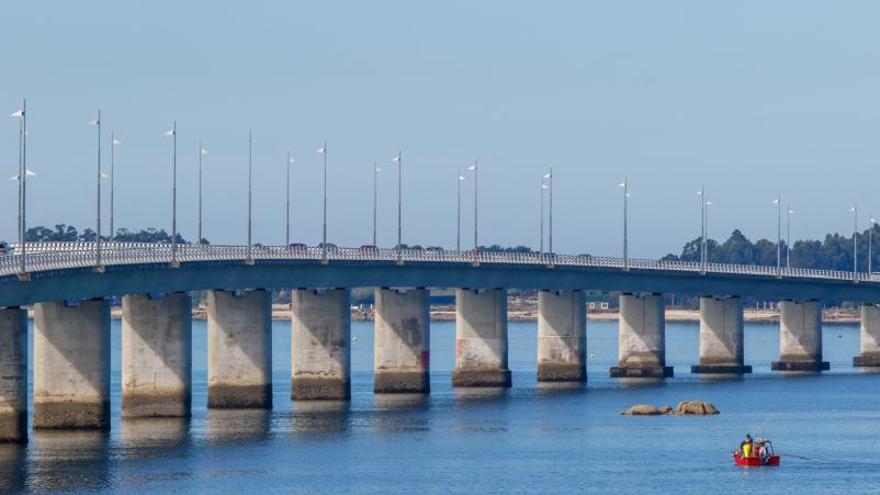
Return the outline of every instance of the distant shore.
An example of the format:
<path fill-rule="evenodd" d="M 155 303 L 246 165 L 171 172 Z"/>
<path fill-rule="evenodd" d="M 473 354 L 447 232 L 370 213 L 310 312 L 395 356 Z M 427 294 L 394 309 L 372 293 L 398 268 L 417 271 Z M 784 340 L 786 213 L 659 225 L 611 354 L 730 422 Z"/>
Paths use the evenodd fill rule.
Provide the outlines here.
<path fill-rule="evenodd" d="M 859 323 L 860 319 L 859 309 L 844 309 L 832 308 L 824 310 L 822 317 L 823 323 Z M 752 323 L 779 323 L 779 315 L 778 310 L 747 308 L 744 311 L 744 321 Z M 537 321 L 537 307 L 533 305 L 510 305 L 508 312 L 508 321 Z M 699 322 L 700 316 L 699 310 L 676 308 L 667 308 L 665 314 L 667 322 Z M 439 305 L 431 306 L 430 317 L 432 321 L 455 321 L 455 306 Z M 615 320 L 619 319 L 619 313 L 615 310 L 588 311 L 588 320 Z M 287 304 L 274 304 L 273 309 L 272 320 L 290 321 L 290 310 Z M 352 321 L 372 321 L 374 317 L 372 309 L 360 309 L 352 308 Z M 202 307 L 193 308 L 193 319 L 206 319 L 206 308 Z M 111 312 L 111 316 L 115 319 L 121 319 L 121 308 L 114 307 Z"/>

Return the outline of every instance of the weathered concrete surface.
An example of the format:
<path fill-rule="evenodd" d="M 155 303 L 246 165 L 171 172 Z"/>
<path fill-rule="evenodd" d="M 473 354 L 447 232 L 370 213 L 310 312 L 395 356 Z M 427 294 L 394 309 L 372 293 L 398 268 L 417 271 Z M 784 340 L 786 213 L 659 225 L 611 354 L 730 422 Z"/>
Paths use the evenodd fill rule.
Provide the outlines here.
<path fill-rule="evenodd" d="M 453 387 L 511 387 L 511 376 L 508 364 L 507 307 L 507 290 L 501 289 L 479 291 L 459 288 L 456 292 L 456 362 L 452 377 Z"/>
<path fill-rule="evenodd" d="M 619 300 L 619 365 L 610 369 L 610 376 L 617 377 L 661 378 L 673 376 L 673 368 L 665 366 L 665 320 L 663 299 L 661 294 L 639 294 L 621 293 Z"/>
<path fill-rule="evenodd" d="M 62 301 L 42 302 L 34 306 L 34 402 L 33 427 L 39 429 L 110 429 L 109 395 L 110 389 L 110 313 L 109 302 L 102 300 L 81 301 L 77 306 L 68 306 Z"/>
<path fill-rule="evenodd" d="M 853 357 L 853 366 L 858 367 L 880 367 L 880 305 L 876 304 L 861 304 L 861 313 L 860 346 L 860 355 Z"/>
<path fill-rule="evenodd" d="M 779 302 L 780 312 L 780 359 L 771 363 L 771 369 L 779 371 L 805 371 L 816 372 L 829 369 L 828 363 L 822 361 L 821 309 L 817 301 L 802 301 L 784 300 Z"/>
<path fill-rule="evenodd" d="M 292 291 L 292 398 L 296 400 L 347 400 L 351 397 L 350 386 L 350 330 L 351 318 L 349 289 L 337 289 L 319 290 L 299 289 Z"/>
<path fill-rule="evenodd" d="M 379 288 L 375 290 L 374 357 L 374 392 L 379 393 L 429 393 L 430 334 L 429 293 L 427 289 L 413 289 L 399 290 Z"/>
<path fill-rule="evenodd" d="M 717 297 L 705 296 L 700 298 L 700 319 L 699 364 L 691 367 L 692 373 L 739 374 L 751 373 L 751 366 L 744 366 L 743 341 L 743 306 L 741 297 Z"/>
<path fill-rule="evenodd" d="M 537 356 L 537 378 L 539 382 L 583 382 L 587 380 L 586 367 L 586 305 L 584 291 L 540 291 L 538 295 L 538 333 Z"/>
<path fill-rule="evenodd" d="M 271 292 L 266 290 L 252 290 L 241 292 L 214 290 L 207 293 L 208 313 L 208 408 L 272 408 L 271 382 L 272 359 L 271 348 Z"/>
<path fill-rule="evenodd" d="M 173 293 L 154 298 L 144 295 L 126 295 L 122 300 L 122 417 L 187 417 L 191 412 L 192 326 L 192 302 L 187 293 Z"/>
<path fill-rule="evenodd" d="M 0 443 L 26 443 L 28 439 L 27 430 L 27 417 L 28 413 L 27 398 L 28 392 L 27 369 L 27 316 L 26 311 L 20 308 L 6 308 L 0 310 Z"/>

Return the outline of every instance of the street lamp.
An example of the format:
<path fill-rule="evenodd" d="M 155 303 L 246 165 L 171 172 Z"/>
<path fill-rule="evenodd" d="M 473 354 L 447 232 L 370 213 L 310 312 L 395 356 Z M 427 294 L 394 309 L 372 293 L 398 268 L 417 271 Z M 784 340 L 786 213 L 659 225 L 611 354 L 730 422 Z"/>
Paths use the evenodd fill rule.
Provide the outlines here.
<path fill-rule="evenodd" d="M 478 246 L 478 168 L 478 162 L 475 158 L 473 165 L 467 168 L 474 172 L 474 249 L 476 254 Z"/>
<path fill-rule="evenodd" d="M 853 274 L 854 278 L 857 278 L 858 268 L 858 248 L 857 244 L 858 238 L 858 204 L 856 203 L 850 210 L 854 216 L 853 246 Z"/>
<path fill-rule="evenodd" d="M 777 270 L 777 274 L 781 273 L 781 208 L 782 204 L 781 200 L 781 196 L 777 193 L 777 198 L 771 203 L 777 205 Z"/>
<path fill-rule="evenodd" d="M 11 117 L 20 119 L 19 126 L 19 172 L 17 176 L 19 184 L 18 205 L 18 229 L 20 256 L 20 277 L 26 277 L 26 240 L 25 236 L 26 222 L 26 179 L 29 173 L 26 167 L 26 138 L 27 134 L 26 115 L 26 99 L 24 99 L 21 109 L 10 114 Z"/>
<path fill-rule="evenodd" d="M 372 206 L 373 213 L 372 222 L 372 237 L 373 241 L 372 244 L 375 248 L 377 245 L 377 210 L 378 188 L 378 174 L 382 169 L 378 167 L 378 163 L 374 161 L 373 168 L 373 183 Z"/>
<path fill-rule="evenodd" d="M 628 179 L 624 177 L 624 181 L 618 185 L 622 189 L 623 195 L 623 265 L 625 270 L 628 270 L 628 199 L 630 195 L 628 189 Z"/>
<path fill-rule="evenodd" d="M 544 177 L 542 177 L 540 185 L 540 231 L 539 252 L 542 258 L 544 254 L 544 216 L 545 190 L 549 188 L 545 181 Z"/>
<path fill-rule="evenodd" d="M 252 131 L 249 130 L 248 153 L 248 213 L 247 236 L 247 263 L 253 263 L 252 238 L 252 173 L 253 169 L 252 162 Z"/>
<path fill-rule="evenodd" d="M 402 261 L 402 158 L 401 151 L 399 149 L 397 155 L 391 160 L 397 164 L 398 176 L 398 235 L 397 252 L 398 262 Z"/>
<path fill-rule="evenodd" d="M 203 157 L 209 153 L 202 145 L 203 142 L 199 141 L 199 152 L 198 175 L 198 244 L 201 245 L 203 237 L 202 229 L 203 223 Z"/>
<path fill-rule="evenodd" d="M 176 119 L 172 124 L 172 128 L 163 134 L 172 138 L 172 224 L 171 247 L 172 258 L 171 263 L 174 267 L 178 266 L 177 255 L 177 218 L 176 214 L 177 206 L 177 177 L 176 146 L 177 136 L 176 129 Z"/>
<path fill-rule="evenodd" d="M 547 179 L 548 183 L 549 191 L 549 236 L 548 240 L 549 248 L 549 253 L 552 260 L 554 251 L 553 250 L 553 179 L 552 166 L 547 173 L 542 178 Z"/>
<path fill-rule="evenodd" d="M 708 264 L 708 255 L 709 215 L 709 208 L 713 203 L 707 200 L 703 202 L 705 210 L 704 219 L 704 238 L 702 248 L 702 255 L 704 267 Z"/>
<path fill-rule="evenodd" d="M 111 162 L 109 178 L 110 178 L 110 229 L 109 240 L 113 242 L 115 234 L 115 208 L 114 197 L 115 175 L 115 147 L 122 142 L 115 137 L 115 133 L 111 130 Z"/>
<path fill-rule="evenodd" d="M 290 237 L 291 215 L 291 169 L 295 163 L 295 159 L 291 155 L 289 150 L 287 154 L 287 159 L 285 167 L 286 173 L 286 245 L 290 247 Z"/>
<path fill-rule="evenodd" d="M 876 223 L 876 219 L 872 215 L 870 219 L 868 235 L 868 273 L 870 277 L 873 272 L 872 269 L 872 240 L 874 227 Z"/>
<path fill-rule="evenodd" d="M 327 262 L 327 144 L 324 140 L 323 146 L 315 151 L 323 156 L 323 211 L 322 216 L 323 220 L 322 239 L 322 261 Z"/>
<path fill-rule="evenodd" d="M 96 266 L 100 268 L 102 264 L 101 255 L 102 246 L 101 231 L 101 180 L 102 176 L 101 165 L 101 112 L 99 108 L 97 112 L 97 118 L 88 123 L 97 129 L 97 163 L 96 186 L 96 197 L 97 201 L 96 214 Z"/>
<path fill-rule="evenodd" d="M 463 176 L 460 167 L 457 172 L 457 231 L 456 252 L 461 252 L 461 183 L 466 180 L 464 176 Z"/>
<path fill-rule="evenodd" d="M 787 213 L 787 218 L 786 227 L 787 231 L 786 238 L 786 268 L 790 269 L 791 265 L 790 263 L 791 243 L 791 217 L 795 212 L 788 204 Z"/>

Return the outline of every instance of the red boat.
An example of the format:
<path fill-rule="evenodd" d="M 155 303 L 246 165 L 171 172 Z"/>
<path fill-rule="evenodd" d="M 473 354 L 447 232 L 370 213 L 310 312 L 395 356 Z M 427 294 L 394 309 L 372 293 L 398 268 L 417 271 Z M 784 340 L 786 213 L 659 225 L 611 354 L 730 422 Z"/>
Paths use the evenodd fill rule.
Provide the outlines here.
<path fill-rule="evenodd" d="M 741 450 L 734 451 L 732 454 L 734 460 L 734 464 L 738 466 L 752 467 L 771 466 L 779 466 L 780 462 L 780 456 L 775 453 L 772 443 L 768 439 L 758 438 L 754 443 L 752 453 L 759 453 L 759 455 L 744 457 Z"/>

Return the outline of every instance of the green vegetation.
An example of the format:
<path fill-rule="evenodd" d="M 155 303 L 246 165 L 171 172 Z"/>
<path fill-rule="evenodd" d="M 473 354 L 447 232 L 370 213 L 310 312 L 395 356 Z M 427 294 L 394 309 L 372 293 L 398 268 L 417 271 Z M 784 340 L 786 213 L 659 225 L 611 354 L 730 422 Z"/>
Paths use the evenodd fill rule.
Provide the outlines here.
<path fill-rule="evenodd" d="M 58 224 L 52 229 L 42 226 L 31 227 L 27 230 L 25 237 L 27 242 L 94 242 L 97 236 L 94 230 L 88 228 L 79 233 L 75 227 L 64 224 Z M 112 240 L 119 242 L 171 243 L 171 236 L 163 229 L 148 228 L 135 232 L 121 227 L 116 232 Z M 178 232 L 176 241 L 182 244 L 188 242 Z M 104 240 L 110 241 L 109 236 L 104 236 Z M 207 244 L 207 240 L 202 239 L 202 243 Z"/>
<path fill-rule="evenodd" d="M 835 233 L 826 235 L 824 241 L 814 240 L 798 240 L 791 245 L 791 266 L 795 267 L 846 271 L 853 269 L 853 238 Z M 761 239 L 753 243 L 738 230 L 734 230 L 728 239 L 720 244 L 712 239 L 707 239 L 707 254 L 709 262 L 730 263 L 753 265 L 775 266 L 777 262 L 777 244 L 766 239 Z M 685 244 L 680 255 L 668 254 L 661 259 L 675 261 L 700 261 L 700 239 L 697 238 Z M 860 271 L 868 271 L 868 229 L 858 234 L 858 258 Z M 878 268 L 878 256 L 876 242 L 880 229 L 874 225 L 872 236 L 872 269 Z M 782 264 L 786 263 L 786 243 L 782 242 Z"/>

